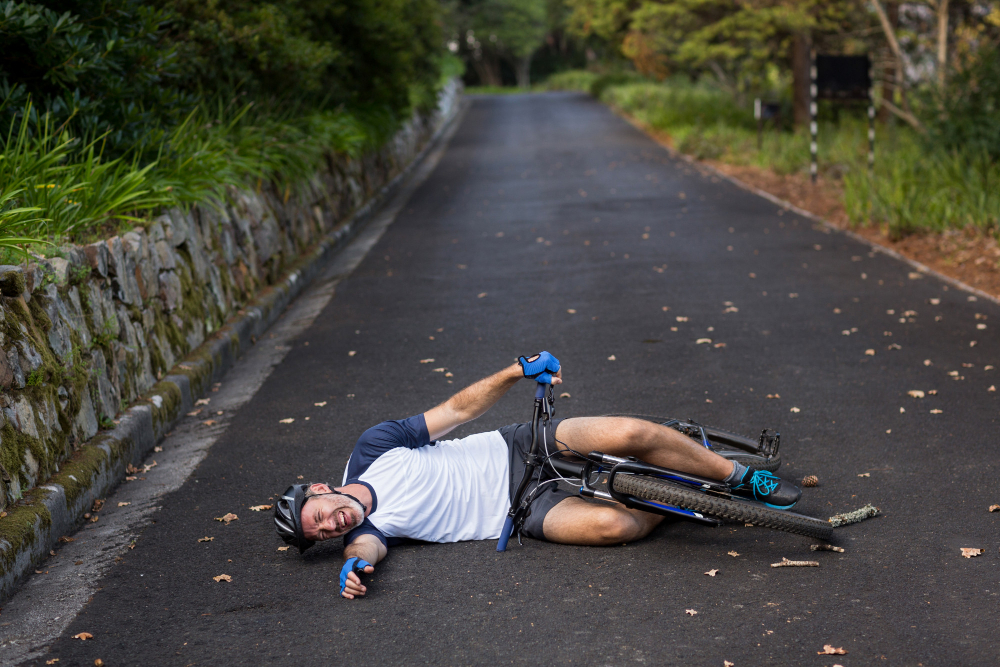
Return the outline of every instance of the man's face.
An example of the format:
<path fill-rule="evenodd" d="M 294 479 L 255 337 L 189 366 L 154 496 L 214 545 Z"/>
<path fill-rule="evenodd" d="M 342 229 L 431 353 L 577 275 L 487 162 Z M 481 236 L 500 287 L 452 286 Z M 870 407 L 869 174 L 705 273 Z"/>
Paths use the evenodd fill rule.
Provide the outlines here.
<path fill-rule="evenodd" d="M 342 536 L 360 524 L 364 519 L 363 508 L 353 500 L 343 495 L 323 495 L 309 498 L 305 504 L 301 513 L 301 520 L 304 536 L 308 539 L 314 541 L 320 541 Z M 317 485 L 313 487 L 318 493 L 329 493 L 330 489 L 325 485 Z"/>

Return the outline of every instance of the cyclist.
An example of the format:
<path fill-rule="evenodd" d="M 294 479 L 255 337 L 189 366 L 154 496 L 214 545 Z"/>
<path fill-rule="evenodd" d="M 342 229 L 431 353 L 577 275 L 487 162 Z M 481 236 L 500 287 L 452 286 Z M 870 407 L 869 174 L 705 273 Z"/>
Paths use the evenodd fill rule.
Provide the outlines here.
<path fill-rule="evenodd" d="M 555 384 L 563 382 L 559 361 L 546 351 L 514 364 L 470 386 L 425 413 L 402 420 L 383 422 L 365 431 L 353 449 L 340 486 L 321 483 L 292 485 L 275 506 L 275 526 L 280 537 L 303 552 L 317 541 L 344 536 L 344 563 L 340 578 L 342 596 L 349 599 L 367 592 L 358 575 L 375 571 L 373 566 L 386 556 L 388 547 L 404 539 L 444 542 L 498 538 L 510 505 L 510 496 L 524 472 L 524 459 L 531 446 L 531 424 L 516 424 L 454 440 L 439 440 L 453 429 L 484 414 L 522 377 Z M 554 418 L 539 441 L 548 453 L 571 447 L 580 453 L 596 450 L 619 457 L 634 456 L 649 463 L 729 483 L 734 492 L 779 509 L 790 509 L 802 494 L 797 487 L 767 472 L 755 471 L 720 456 L 673 429 L 642 420 L 619 417 Z M 521 533 L 551 542 L 582 545 L 613 545 L 636 540 L 646 536 L 664 517 L 610 503 L 584 499 L 550 482 L 536 497 Z M 537 483 L 557 478 L 549 465 Z"/>

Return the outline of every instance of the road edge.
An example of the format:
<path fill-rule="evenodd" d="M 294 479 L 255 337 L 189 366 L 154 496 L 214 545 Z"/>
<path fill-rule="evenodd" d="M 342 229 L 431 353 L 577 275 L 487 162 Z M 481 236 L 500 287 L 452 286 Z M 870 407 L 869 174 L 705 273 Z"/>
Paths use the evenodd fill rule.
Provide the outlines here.
<path fill-rule="evenodd" d="M 700 170 L 705 171 L 730 182 L 740 188 L 770 201 L 801 216 L 818 223 L 830 231 L 840 233 L 879 252 L 909 265 L 921 273 L 932 276 L 962 290 L 1000 305 L 1000 298 L 937 271 L 920 262 L 884 246 L 850 230 L 835 225 L 824 218 L 799 207 L 792 203 L 757 187 L 743 181 L 672 147 L 660 140 L 639 121 L 610 105 L 606 105 L 613 112 L 666 150 L 674 158 L 683 160 Z"/>
<path fill-rule="evenodd" d="M 120 416 L 114 429 L 100 433 L 78 449 L 47 482 L 27 492 L 24 499 L 9 509 L 5 518 L 11 527 L 0 539 L 3 562 L 11 564 L 0 575 L 0 604 L 6 602 L 16 591 L 21 581 L 39 561 L 46 557 L 60 537 L 76 530 L 93 504 L 125 479 L 129 466 L 138 466 L 197 400 L 225 375 L 241 355 L 256 342 L 321 271 L 402 187 L 434 149 L 449 138 L 449 131 L 459 125 L 469 106 L 468 100 L 460 100 L 420 152 L 402 171 L 340 225 L 294 263 L 280 281 L 266 289 L 199 347 L 194 350 Z"/>

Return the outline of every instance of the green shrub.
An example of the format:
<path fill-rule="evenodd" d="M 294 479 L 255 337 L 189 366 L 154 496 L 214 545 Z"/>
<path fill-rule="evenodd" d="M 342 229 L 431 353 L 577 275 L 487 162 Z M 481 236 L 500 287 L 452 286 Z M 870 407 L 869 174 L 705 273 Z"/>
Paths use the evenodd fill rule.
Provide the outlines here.
<path fill-rule="evenodd" d="M 570 90 L 575 91 L 590 92 L 594 80 L 600 76 L 598 74 L 587 70 L 569 70 L 551 75 L 540 87 L 546 90 Z"/>
<path fill-rule="evenodd" d="M 614 86 L 621 86 L 629 84 L 637 84 L 649 81 L 644 77 L 636 72 L 626 71 L 619 71 L 599 75 L 591 81 L 589 91 L 592 96 L 601 100 L 604 91 Z"/>
<path fill-rule="evenodd" d="M 957 150 L 977 155 L 984 155 L 992 161 L 1000 160 L 1000 48 L 994 44 L 985 44 L 972 62 L 952 75 L 943 94 L 925 102 L 929 137 L 932 146 L 950 151 Z"/>

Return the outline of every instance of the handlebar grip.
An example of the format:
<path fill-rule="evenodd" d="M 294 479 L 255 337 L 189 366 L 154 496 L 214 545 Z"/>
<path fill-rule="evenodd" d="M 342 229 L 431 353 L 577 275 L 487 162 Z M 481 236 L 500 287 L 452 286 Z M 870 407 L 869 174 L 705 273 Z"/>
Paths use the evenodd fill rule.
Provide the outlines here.
<path fill-rule="evenodd" d="M 535 398 L 538 399 L 544 399 L 547 389 L 549 385 L 547 383 L 539 382 L 537 384 Z"/>
<path fill-rule="evenodd" d="M 499 540 L 497 547 L 497 552 L 503 552 L 506 550 L 507 544 L 513 529 L 513 520 L 509 515 L 505 520 L 505 521 Z"/>

